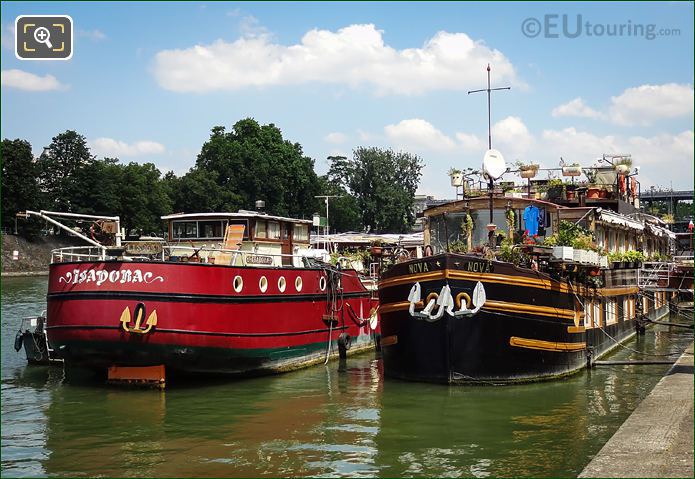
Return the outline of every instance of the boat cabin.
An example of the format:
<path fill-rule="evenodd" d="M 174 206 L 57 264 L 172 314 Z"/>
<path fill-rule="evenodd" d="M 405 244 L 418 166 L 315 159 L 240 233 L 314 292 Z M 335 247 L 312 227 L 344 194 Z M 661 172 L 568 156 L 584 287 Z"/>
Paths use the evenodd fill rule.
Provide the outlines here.
<path fill-rule="evenodd" d="M 207 213 L 175 214 L 163 216 L 162 220 L 166 221 L 166 232 L 171 251 L 170 259 L 176 261 L 195 261 L 219 264 L 227 264 L 251 266 L 302 266 L 299 254 L 310 248 L 310 232 L 312 221 L 269 215 L 254 211 L 239 210 L 235 213 Z"/>

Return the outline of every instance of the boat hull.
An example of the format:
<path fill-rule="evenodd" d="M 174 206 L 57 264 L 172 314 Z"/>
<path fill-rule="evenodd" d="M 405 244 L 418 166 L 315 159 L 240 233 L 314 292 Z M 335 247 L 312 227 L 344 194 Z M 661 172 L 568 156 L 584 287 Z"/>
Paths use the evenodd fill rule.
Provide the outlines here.
<path fill-rule="evenodd" d="M 593 303 L 601 298 L 612 298 L 616 301 L 635 301 L 637 289 L 629 285 L 608 289 L 597 290 L 504 263 L 455 254 L 444 254 L 395 266 L 381 280 L 378 291 L 381 303 L 382 348 L 385 375 L 408 380 L 449 383 L 506 383 L 525 382 L 556 378 L 577 372 L 635 333 L 635 318 L 616 313 L 614 318 L 606 319 L 601 312 L 594 320 Z M 477 282 L 481 282 L 486 289 L 487 301 L 476 315 L 456 317 L 446 312 L 437 320 L 421 319 L 410 314 L 409 291 L 416 282 L 420 283 L 423 301 L 414 310 L 419 311 L 447 284 L 453 297 L 470 298 Z"/>
<path fill-rule="evenodd" d="M 141 366 L 164 365 L 168 372 L 250 375 L 294 369 L 325 360 L 327 349 L 331 356 L 336 356 L 349 335 L 350 352 L 373 348 L 379 331 L 364 320 L 376 302 L 362 285 L 354 272 L 347 271 L 337 276 L 324 269 L 286 268 L 246 268 L 214 265 L 153 262 L 94 262 L 51 265 L 49 282 L 47 328 L 49 341 L 56 352 L 69 365 L 103 369 L 113 366 Z"/>

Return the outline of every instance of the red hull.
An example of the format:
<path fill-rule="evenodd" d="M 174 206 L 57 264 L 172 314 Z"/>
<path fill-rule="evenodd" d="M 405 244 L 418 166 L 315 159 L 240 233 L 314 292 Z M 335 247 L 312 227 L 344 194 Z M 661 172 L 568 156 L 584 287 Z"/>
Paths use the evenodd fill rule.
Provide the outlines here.
<path fill-rule="evenodd" d="M 69 363 L 101 368 L 113 365 L 144 366 L 163 363 L 170 370 L 244 374 L 297 368 L 323 359 L 330 336 L 332 354 L 337 354 L 337 342 L 341 334 L 349 334 L 354 350 L 373 346 L 378 329 L 374 332 L 367 321 L 360 321 L 376 304 L 353 270 L 339 274 L 342 291 L 336 301 L 328 302 L 338 278 L 323 269 L 286 268 L 249 268 L 212 265 L 157 262 L 82 262 L 51 264 L 48 297 L 48 338 L 55 351 Z"/>

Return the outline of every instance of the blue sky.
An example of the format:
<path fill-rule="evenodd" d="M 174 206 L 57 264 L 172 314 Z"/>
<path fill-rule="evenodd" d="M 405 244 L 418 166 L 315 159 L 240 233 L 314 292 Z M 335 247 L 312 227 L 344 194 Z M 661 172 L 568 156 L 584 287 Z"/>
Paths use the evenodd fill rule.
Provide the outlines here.
<path fill-rule="evenodd" d="M 390 147 L 419 154 L 426 164 L 419 192 L 441 197 L 453 196 L 446 173 L 449 167 L 479 167 L 487 142 L 486 96 L 465 94 L 486 84 L 485 64 L 491 63 L 493 87 L 511 85 L 513 89 L 493 95 L 493 144 L 510 163 L 518 159 L 556 167 L 560 157 L 589 166 L 603 153 L 631 153 L 644 186 L 693 187 L 693 2 L 548 3 L 367 2 L 257 3 L 235 2 L 72 3 L 2 2 L 2 138 L 25 138 L 38 154 L 60 132 L 73 128 L 87 137 L 94 154 L 156 164 L 162 171 L 187 172 L 214 125 L 228 126 L 249 115 L 262 123 L 275 123 L 289 140 L 303 144 L 305 153 L 315 159 L 318 174 L 326 172 L 328 155 L 346 154 L 359 146 Z M 67 14 L 74 18 L 75 51 L 70 61 L 21 61 L 14 57 L 13 25 L 16 15 Z M 539 35 L 530 38 L 521 30 L 531 23 L 542 26 Z M 636 32 L 653 24 L 657 36 L 651 40 Z M 568 24 L 567 35 L 562 32 L 563 15 Z M 580 18 L 581 32 L 574 28 Z"/>

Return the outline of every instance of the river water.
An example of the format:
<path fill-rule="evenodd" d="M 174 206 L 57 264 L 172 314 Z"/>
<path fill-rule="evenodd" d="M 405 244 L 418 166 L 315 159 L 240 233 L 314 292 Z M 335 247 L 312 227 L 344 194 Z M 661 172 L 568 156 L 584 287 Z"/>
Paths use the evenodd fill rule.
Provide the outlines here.
<path fill-rule="evenodd" d="M 599 367 L 563 380 L 519 386 L 454 387 L 403 382 L 384 378 L 380 359 L 373 353 L 277 376 L 242 380 L 178 384 L 164 391 L 111 388 L 91 378 L 65 380 L 62 368 L 27 366 L 23 351 L 16 353 L 12 345 L 21 317 L 35 315 L 45 308 L 46 278 L 2 278 L 2 476 L 212 477 L 305 476 L 462 476 L 489 477 L 530 476 L 543 477 L 576 476 L 670 367 L 665 365 Z M 647 353 L 680 353 L 693 338 L 692 330 L 657 326 L 627 346 Z M 623 348 L 612 358 L 645 358 Z"/>

